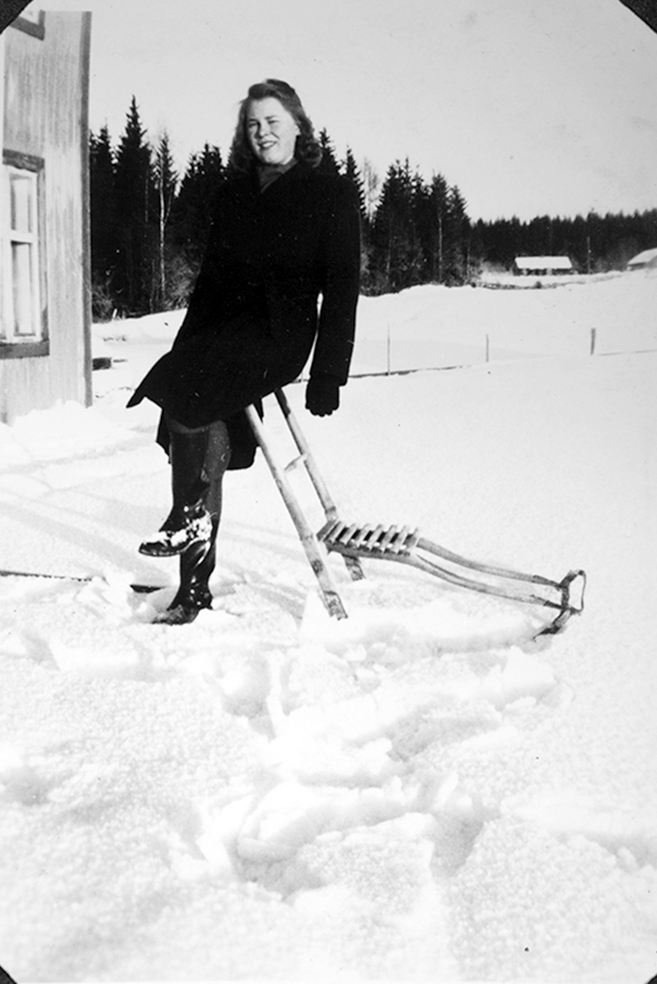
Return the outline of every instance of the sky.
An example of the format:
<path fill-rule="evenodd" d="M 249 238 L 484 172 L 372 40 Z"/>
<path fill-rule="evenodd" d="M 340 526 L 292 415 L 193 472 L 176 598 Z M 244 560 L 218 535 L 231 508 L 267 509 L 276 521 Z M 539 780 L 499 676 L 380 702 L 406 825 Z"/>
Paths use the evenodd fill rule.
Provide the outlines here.
<path fill-rule="evenodd" d="M 93 12 L 90 125 L 95 132 L 106 123 L 115 144 L 121 135 L 132 96 L 136 97 L 142 122 L 153 142 L 166 129 L 178 168 L 182 173 L 191 154 L 210 142 L 228 153 L 238 105 L 251 83 L 267 77 L 283 78 L 296 88 L 317 131 L 326 127 L 340 158 L 350 146 L 360 166 L 368 158 L 381 180 L 392 163 L 406 160 L 428 180 L 437 172 L 461 189 L 471 219 L 568 215 L 643 210 L 657 207 L 657 35 L 618 0 L 386 0 L 230 0 L 35 0 L 33 7 L 58 10 L 88 9 Z"/>

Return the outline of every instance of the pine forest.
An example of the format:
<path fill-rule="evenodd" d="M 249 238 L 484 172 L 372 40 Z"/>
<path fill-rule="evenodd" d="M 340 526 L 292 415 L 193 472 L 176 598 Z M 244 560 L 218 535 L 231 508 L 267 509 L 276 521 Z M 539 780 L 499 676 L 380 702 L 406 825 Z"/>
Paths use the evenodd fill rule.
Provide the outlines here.
<path fill-rule="evenodd" d="M 557 217 L 541 216 L 525 222 L 516 218 L 472 221 L 461 190 L 436 171 L 428 181 L 407 161 L 395 161 L 381 178 L 367 159 L 359 167 L 349 147 L 341 159 L 325 129 L 317 134 L 323 150 L 321 168 L 350 178 L 359 190 L 362 225 L 362 292 L 369 294 L 395 292 L 418 284 L 435 283 L 450 286 L 476 282 L 483 269 L 511 270 L 516 256 L 568 255 L 575 270 L 589 274 L 623 268 L 633 255 L 657 245 L 657 208 L 641 213 Z M 141 315 L 185 306 L 199 270 L 209 230 L 214 194 L 230 173 L 230 159 L 225 161 L 219 148 L 208 144 L 191 156 L 181 177 L 176 171 L 166 131 L 153 146 L 149 141 L 133 96 L 122 135 L 115 146 L 106 126 L 90 136 L 91 261 L 94 320 Z"/>

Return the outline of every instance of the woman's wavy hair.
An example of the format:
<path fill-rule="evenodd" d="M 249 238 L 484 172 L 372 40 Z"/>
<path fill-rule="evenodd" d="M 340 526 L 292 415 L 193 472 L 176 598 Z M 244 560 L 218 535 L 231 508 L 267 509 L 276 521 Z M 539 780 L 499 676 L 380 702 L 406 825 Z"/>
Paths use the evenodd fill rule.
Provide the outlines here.
<path fill-rule="evenodd" d="M 322 149 L 315 136 L 313 126 L 295 90 L 283 80 L 267 79 L 262 82 L 250 86 L 246 98 L 240 103 L 237 124 L 232 143 L 229 159 L 230 168 L 240 172 L 250 171 L 256 160 L 248 140 L 247 119 L 250 102 L 272 97 L 277 99 L 294 118 L 300 130 L 295 147 L 295 158 L 314 167 L 318 166 L 322 157 Z"/>

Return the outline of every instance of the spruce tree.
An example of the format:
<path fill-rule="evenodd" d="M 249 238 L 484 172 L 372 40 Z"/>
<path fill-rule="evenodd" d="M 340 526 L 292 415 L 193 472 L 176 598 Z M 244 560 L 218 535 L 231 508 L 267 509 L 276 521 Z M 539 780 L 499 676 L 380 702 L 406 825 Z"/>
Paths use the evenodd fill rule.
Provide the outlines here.
<path fill-rule="evenodd" d="M 103 321 L 109 318 L 115 307 L 113 295 L 119 243 L 118 239 L 117 210 L 114 168 L 114 156 L 108 129 L 106 125 L 101 128 L 97 137 L 90 132 L 89 151 L 90 214 L 92 296 L 93 317 Z"/>
<path fill-rule="evenodd" d="M 342 169 L 344 176 L 350 180 L 357 188 L 361 226 L 361 285 L 363 290 L 368 291 L 371 285 L 370 281 L 371 251 L 369 218 L 366 210 L 364 184 L 362 177 L 351 148 L 347 147 L 345 159 L 342 163 Z"/>
<path fill-rule="evenodd" d="M 425 184 L 420 174 L 416 172 L 412 181 L 412 214 L 419 254 L 416 281 L 422 283 L 432 280 L 434 223 L 431 188 Z"/>
<path fill-rule="evenodd" d="M 340 174 L 340 167 L 337 161 L 334 146 L 326 130 L 322 129 L 319 134 L 318 140 L 322 150 L 322 158 L 318 168 L 319 171 L 334 175 Z"/>
<path fill-rule="evenodd" d="M 345 159 L 342 165 L 342 172 L 355 186 L 358 192 L 359 208 L 363 224 L 367 222 L 367 217 L 365 205 L 364 184 L 357 164 L 351 148 L 347 146 Z"/>
<path fill-rule="evenodd" d="M 215 199 L 219 190 L 226 180 L 227 174 L 219 148 L 206 143 L 201 154 L 196 153 L 191 156 L 181 183 L 179 192 L 174 208 L 174 238 L 176 249 L 189 268 L 189 281 L 193 280 L 200 267 L 210 231 Z"/>
<path fill-rule="evenodd" d="M 145 138 L 145 131 L 142 127 L 136 100 L 133 96 L 127 118 L 125 131 L 120 140 L 116 158 L 116 170 L 117 215 L 119 226 L 119 254 L 115 280 L 118 305 L 124 314 L 142 314 L 150 310 L 152 258 L 149 237 L 149 229 L 151 222 L 151 211 L 155 196 L 151 171 L 151 149 Z"/>
<path fill-rule="evenodd" d="M 451 286 L 463 284 L 467 280 L 469 273 L 468 239 L 469 223 L 467 215 L 467 205 L 458 188 L 455 184 L 449 189 L 447 201 L 447 239 L 445 253 L 445 282 Z"/>
<path fill-rule="evenodd" d="M 376 287 L 378 292 L 397 291 L 421 282 L 422 260 L 422 251 L 415 220 L 414 199 L 414 180 L 411 174 L 408 159 L 403 166 L 399 161 L 389 167 L 382 189 L 380 201 L 375 217 L 372 233 Z"/>

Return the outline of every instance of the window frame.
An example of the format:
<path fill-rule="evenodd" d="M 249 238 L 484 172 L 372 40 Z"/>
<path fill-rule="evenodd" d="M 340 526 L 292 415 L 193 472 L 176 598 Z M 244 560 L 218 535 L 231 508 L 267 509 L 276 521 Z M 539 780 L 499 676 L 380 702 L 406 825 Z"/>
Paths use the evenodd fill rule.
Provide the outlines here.
<path fill-rule="evenodd" d="M 2 279 L 5 289 L 0 297 L 0 358 L 35 357 L 50 355 L 48 328 L 45 235 L 44 180 L 45 162 L 42 158 L 5 149 L 3 153 L 2 170 L 2 192 L 4 200 L 1 257 Z M 12 245 L 17 242 L 29 242 L 33 247 L 32 261 L 35 265 L 35 273 L 38 295 L 34 300 L 35 335 L 15 336 L 13 324 L 14 307 L 13 296 L 14 283 L 12 259 Z M 14 237 L 10 217 L 10 174 L 21 171 L 28 172 L 34 176 L 34 231 L 31 238 Z"/>

